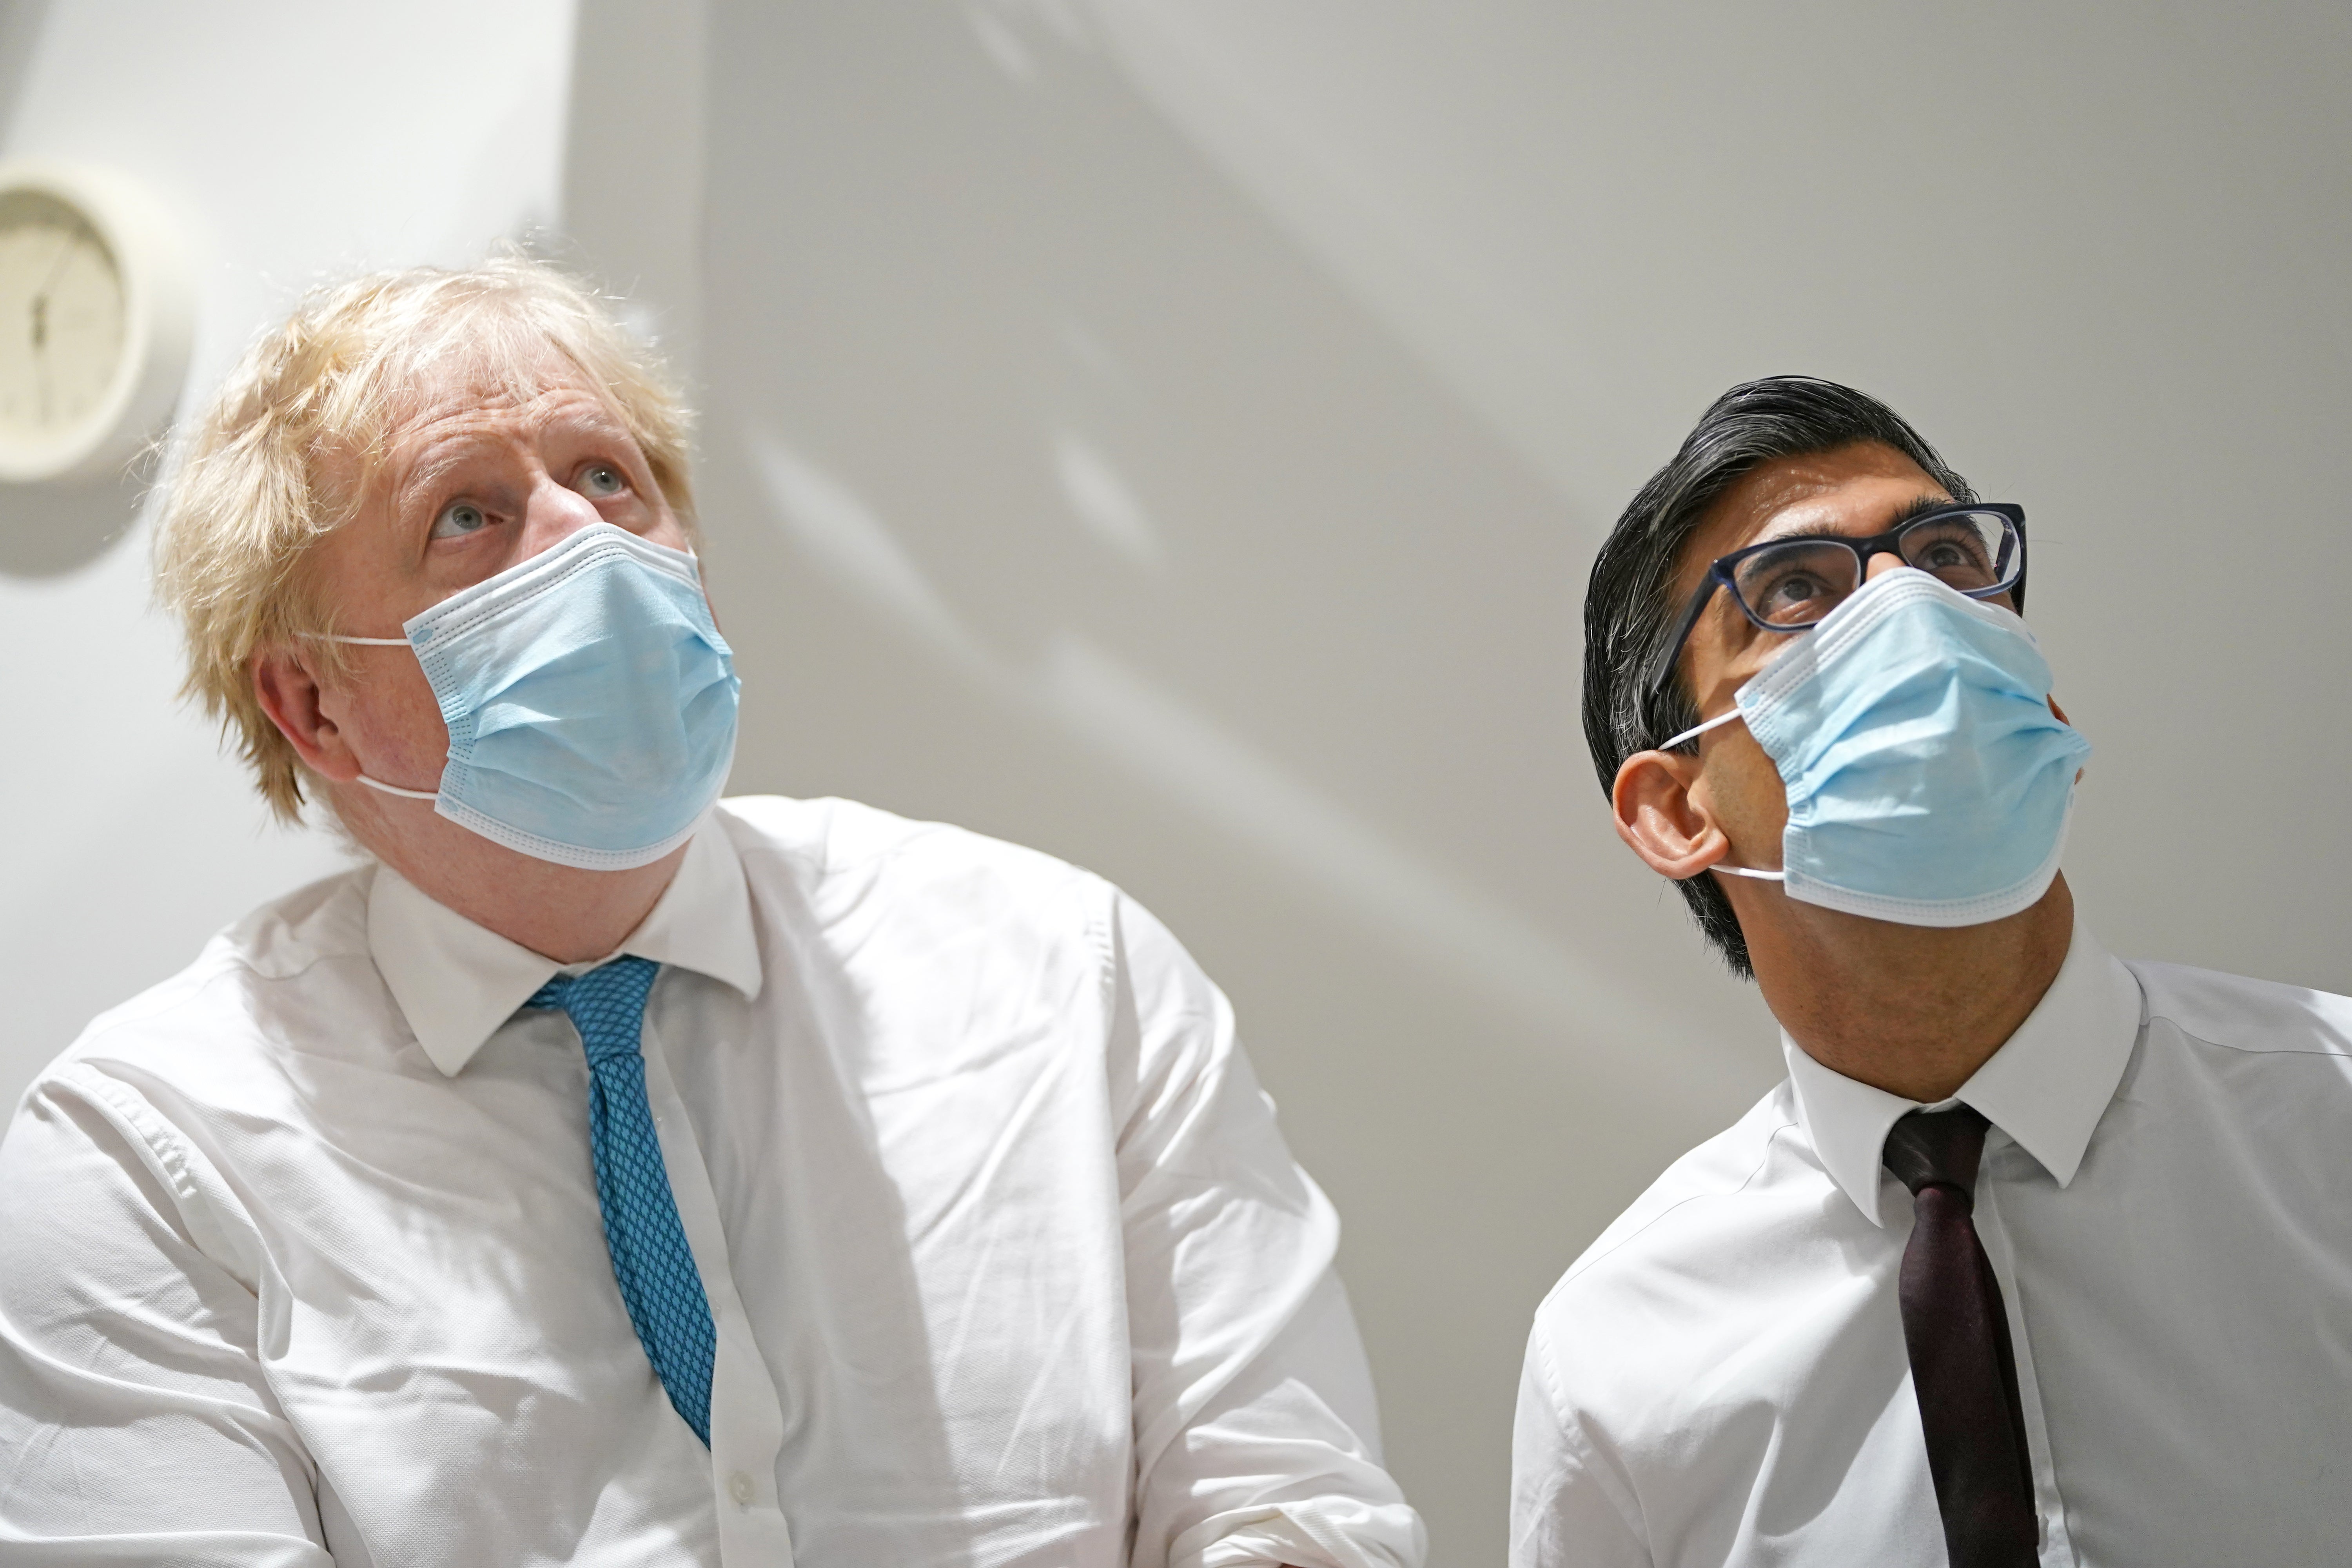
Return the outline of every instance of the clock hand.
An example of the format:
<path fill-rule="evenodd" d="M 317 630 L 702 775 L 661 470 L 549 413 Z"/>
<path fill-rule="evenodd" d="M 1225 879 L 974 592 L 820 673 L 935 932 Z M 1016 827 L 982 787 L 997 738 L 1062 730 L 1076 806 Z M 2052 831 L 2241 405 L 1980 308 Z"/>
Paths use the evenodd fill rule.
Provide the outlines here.
<path fill-rule="evenodd" d="M 68 231 L 60 241 L 47 271 L 36 291 L 37 298 L 46 299 L 50 287 L 55 283 L 73 247 L 76 236 Z"/>
<path fill-rule="evenodd" d="M 33 310 L 33 356 L 38 380 L 41 419 L 45 425 L 54 418 L 52 374 L 50 364 L 46 353 L 47 327 L 46 296 L 36 296 Z"/>
<path fill-rule="evenodd" d="M 39 377 L 41 415 L 44 424 L 54 417 L 52 376 L 46 354 L 49 290 L 59 276 L 73 247 L 74 236 L 68 232 L 60 241 L 47 270 L 31 300 L 32 325 L 32 344 Z"/>

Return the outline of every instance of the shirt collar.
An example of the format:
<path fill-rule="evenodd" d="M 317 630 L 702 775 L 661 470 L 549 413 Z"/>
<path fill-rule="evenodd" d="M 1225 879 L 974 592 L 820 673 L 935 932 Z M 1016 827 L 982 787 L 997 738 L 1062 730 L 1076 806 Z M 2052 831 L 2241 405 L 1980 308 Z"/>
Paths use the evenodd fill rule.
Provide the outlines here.
<path fill-rule="evenodd" d="M 564 965 L 500 936 L 432 900 L 388 867 L 378 864 L 369 896 L 368 937 L 372 956 L 422 1048 L 443 1075 L 460 1073 L 488 1037 L 554 974 L 593 968 L 595 963 Z M 738 855 L 715 816 L 706 816 L 668 887 L 641 925 L 606 960 L 626 953 L 709 974 L 755 998 L 761 988 L 762 971 L 752 923 L 749 890 Z"/>
<path fill-rule="evenodd" d="M 1969 1104 L 2021 1146 L 2064 1187 L 2076 1173 L 2092 1133 L 2116 1089 L 2138 1032 L 2143 1003 L 2137 980 L 2078 921 L 2074 930 L 2067 956 L 2047 992 L 2022 1025 L 1964 1084 L 1951 1101 Z M 1921 1104 L 1847 1078 L 1816 1062 L 1784 1030 L 1781 1038 L 1799 1111 L 1812 1147 L 1837 1184 L 1874 1225 L 1883 1225 L 1878 1201 L 1884 1143 L 1895 1121 Z"/>

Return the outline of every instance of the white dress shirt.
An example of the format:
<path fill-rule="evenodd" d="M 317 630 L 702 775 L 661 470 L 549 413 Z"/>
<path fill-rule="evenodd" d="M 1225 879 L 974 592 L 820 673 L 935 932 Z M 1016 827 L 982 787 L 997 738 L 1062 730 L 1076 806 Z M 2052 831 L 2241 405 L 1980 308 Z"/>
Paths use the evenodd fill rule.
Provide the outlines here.
<path fill-rule="evenodd" d="M 583 1048 L 561 1013 L 516 1010 L 559 967 L 434 903 L 385 867 L 362 867 L 273 903 L 215 941 L 187 972 L 101 1018 L 33 1085 L 0 1148 L 0 1560 L 10 1563 L 782 1565 L 1413 1568 L 1422 1526 L 1381 1468 L 1370 1374 L 1331 1260 L 1339 1227 L 1327 1200 L 1291 1159 L 1237 1044 L 1227 1003 L 1162 927 L 1102 880 L 1035 853 L 844 803 L 744 799 L 716 809 L 656 910 L 622 950 L 662 963 L 643 1030 L 650 1105 L 718 1333 L 709 1450 L 669 1406 L 614 1281 L 591 1169 Z"/>
<path fill-rule="evenodd" d="M 2078 926 L 2063 969 L 2034 1013 L 1956 1096 L 1990 1119 L 1974 1214 L 2009 1313 L 2048 1568 L 2318 1564 L 2352 1559 L 2352 1000 L 2174 965 L 2118 963 Z M 1575 1263 L 1538 1310 L 1525 1366 L 1515 1447 L 1512 1562 L 1519 1568 L 1752 1564 L 1927 1568 L 1947 1561 L 1897 1304 L 1898 1267 L 1911 1229 L 1911 1195 L 1880 1163 L 1886 1132 L 1916 1105 L 1819 1066 L 1783 1036 L 1790 1077 L 1735 1126 L 1680 1160 Z"/>

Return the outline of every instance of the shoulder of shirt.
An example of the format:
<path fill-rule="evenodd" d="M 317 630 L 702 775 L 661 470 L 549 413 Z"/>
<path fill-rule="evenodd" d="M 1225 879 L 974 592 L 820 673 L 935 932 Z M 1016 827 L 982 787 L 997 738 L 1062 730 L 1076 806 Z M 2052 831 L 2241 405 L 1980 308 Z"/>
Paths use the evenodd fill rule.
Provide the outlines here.
<path fill-rule="evenodd" d="M 843 890 L 910 892 L 929 886 L 952 885 L 1008 902 L 1029 903 L 1072 892 L 1109 898 L 1114 890 L 1101 878 L 1047 854 L 946 824 L 911 819 L 840 797 L 799 799 L 772 795 L 733 797 L 721 802 L 717 815 L 756 890 L 781 877 L 813 894 L 836 898 Z"/>
<path fill-rule="evenodd" d="M 1806 1142 L 1790 1084 L 1785 1079 L 1735 1124 L 1675 1162 L 1569 1268 L 1535 1311 L 1528 1349 L 1528 1372 L 1558 1420 L 1567 1426 L 1597 1426 L 1624 1437 L 1654 1428 L 1662 1393 L 1681 1388 L 1735 1354 L 1753 1319 L 1742 1310 L 1756 1279 L 1785 1258 L 1815 1252 L 1824 1229 L 1843 1209 L 1857 1227 L 1869 1223 L 1839 1193 Z"/>
<path fill-rule="evenodd" d="M 2225 1050 L 2252 1054 L 2352 1058 L 2352 998 L 2303 987 L 2171 963 L 2133 960 L 2124 962 L 2141 985 L 2147 1019 L 2168 1022 L 2189 1037 Z"/>
<path fill-rule="evenodd" d="M 1643 1268 L 1674 1248 L 1675 1220 L 1696 1205 L 1782 1194 L 1784 1171 L 1773 1172 L 1774 1153 L 1793 1154 L 1825 1191 L 1833 1184 L 1802 1141 L 1803 1135 L 1790 1084 L 1784 1079 L 1734 1124 L 1675 1160 L 1569 1268 L 1538 1308 L 1538 1321 L 1556 1313 L 1575 1297 L 1606 1291 L 1628 1272 Z"/>
<path fill-rule="evenodd" d="M 283 987 L 300 984 L 322 964 L 347 960 L 377 984 L 366 939 L 367 891 L 374 868 L 370 862 L 315 881 L 263 904 L 212 938 L 187 968 L 97 1016 L 34 1080 L 32 1090 L 84 1065 L 134 1064 L 180 1077 L 175 1067 L 236 1072 L 239 1044 L 259 1046 L 275 1034 L 267 1022 L 270 994 Z"/>

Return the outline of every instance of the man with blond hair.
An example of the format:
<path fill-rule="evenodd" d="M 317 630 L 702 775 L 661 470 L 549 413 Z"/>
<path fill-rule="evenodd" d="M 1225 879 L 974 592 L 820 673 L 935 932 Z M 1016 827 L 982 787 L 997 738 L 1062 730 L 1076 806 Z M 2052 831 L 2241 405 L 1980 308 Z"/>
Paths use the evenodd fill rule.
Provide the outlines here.
<path fill-rule="evenodd" d="M 184 973 L 100 1019 L 34 1083 L 0 1151 L 0 1560 L 211 1564 L 631 1563 L 1412 1568 L 1422 1528 L 1381 1466 L 1370 1378 L 1333 1259 L 1333 1211 L 1286 1150 L 1218 993 L 1161 925 L 1105 882 L 1041 855 L 838 801 L 718 800 L 733 751 L 738 682 L 696 559 L 684 412 L 650 357 L 580 288 L 539 264 L 509 259 L 469 271 L 387 273 L 315 297 L 257 345 L 184 439 L 157 543 L 159 591 L 187 628 L 192 689 L 221 718 L 281 816 L 323 802 L 364 859 L 224 931 Z"/>

